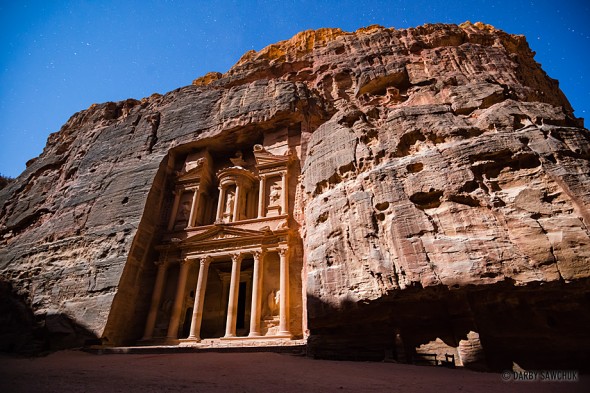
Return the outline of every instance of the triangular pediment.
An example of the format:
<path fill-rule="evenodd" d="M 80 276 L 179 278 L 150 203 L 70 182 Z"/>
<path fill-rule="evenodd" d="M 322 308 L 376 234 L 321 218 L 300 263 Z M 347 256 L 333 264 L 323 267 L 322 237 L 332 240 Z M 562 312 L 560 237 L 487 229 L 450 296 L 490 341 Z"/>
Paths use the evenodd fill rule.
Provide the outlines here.
<path fill-rule="evenodd" d="M 264 237 L 267 233 L 257 230 L 230 227 L 223 225 L 217 225 L 203 232 L 190 237 L 186 239 L 182 242 L 182 246 L 195 244 L 199 243 L 220 241 L 221 242 L 227 240 L 242 240 L 259 238 Z"/>
<path fill-rule="evenodd" d="M 201 178 L 202 174 L 202 167 L 196 167 L 184 173 L 177 178 L 178 182 L 182 182 L 197 181 Z"/>
<path fill-rule="evenodd" d="M 275 155 L 266 151 L 261 145 L 257 145 L 254 151 L 254 155 L 256 160 L 257 166 L 261 167 L 272 166 L 284 165 L 288 163 L 290 157 L 287 155 L 283 156 Z"/>

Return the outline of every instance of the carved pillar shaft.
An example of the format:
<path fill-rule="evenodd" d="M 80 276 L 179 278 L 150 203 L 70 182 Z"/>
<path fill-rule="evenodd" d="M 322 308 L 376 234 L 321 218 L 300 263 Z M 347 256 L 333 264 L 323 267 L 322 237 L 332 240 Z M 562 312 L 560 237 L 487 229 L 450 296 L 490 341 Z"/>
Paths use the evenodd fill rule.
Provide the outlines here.
<path fill-rule="evenodd" d="M 195 339 L 200 341 L 200 331 L 202 322 L 204 301 L 207 283 L 209 266 L 211 259 L 209 258 L 202 258 L 200 264 L 197 285 L 195 292 L 195 299 L 191 323 L 189 339 Z"/>
<path fill-rule="evenodd" d="M 241 184 L 237 183 L 236 186 L 234 205 L 233 218 L 231 221 L 238 221 L 242 218 L 240 216 L 242 203 L 243 203 L 242 199 L 245 199 L 242 194 L 243 194 L 243 188 Z"/>
<path fill-rule="evenodd" d="M 174 193 L 175 196 L 173 205 L 169 219 L 167 230 L 170 231 L 174 228 L 174 225 L 178 211 L 180 200 L 182 193 L 180 190 L 176 190 Z"/>
<path fill-rule="evenodd" d="M 192 202 L 191 207 L 189 218 L 187 226 L 192 227 L 196 225 L 196 219 L 199 207 L 198 205 L 199 195 L 199 187 L 195 187 L 193 194 Z"/>
<path fill-rule="evenodd" d="M 259 185 L 259 193 L 258 214 L 258 218 L 262 218 L 265 217 L 265 203 L 266 197 L 265 193 L 266 189 L 266 176 L 261 176 L 260 182 Z"/>
<path fill-rule="evenodd" d="M 235 337 L 236 333 L 237 310 L 239 291 L 240 271 L 242 258 L 241 254 L 232 255 L 232 268 L 227 315 L 225 337 Z"/>
<path fill-rule="evenodd" d="M 286 171 L 281 173 L 282 183 L 281 205 L 281 214 L 287 214 L 288 210 L 288 200 L 287 175 Z"/>
<path fill-rule="evenodd" d="M 178 334 L 178 330 L 180 318 L 182 312 L 182 308 L 185 294 L 186 284 L 188 273 L 190 266 L 190 260 L 183 260 L 181 263 L 180 268 L 176 295 L 170 320 L 167 334 L 167 338 L 176 339 Z"/>
<path fill-rule="evenodd" d="M 160 305 L 161 297 L 163 290 L 168 265 L 165 259 L 162 261 L 157 262 L 157 274 L 151 301 L 150 309 L 148 315 L 142 340 L 148 340 L 152 338 L 155 325 L 157 317 L 158 309 Z"/>
<path fill-rule="evenodd" d="M 289 273 L 288 252 L 288 248 L 282 248 L 279 250 L 280 264 L 280 314 L 279 335 L 290 335 L 289 326 Z"/>
<path fill-rule="evenodd" d="M 199 192 L 197 204 L 199 207 L 195 217 L 195 221 L 196 221 L 194 225 L 197 226 L 204 225 L 207 216 L 207 212 L 208 208 L 207 203 L 208 194 L 206 190 L 199 188 Z"/>
<path fill-rule="evenodd" d="M 254 264 L 253 269 L 252 292 L 250 323 L 250 329 L 249 336 L 260 336 L 261 334 L 260 328 L 261 310 L 262 281 L 263 277 L 264 252 L 254 252 L 253 254 Z"/>
<path fill-rule="evenodd" d="M 216 220 L 221 220 L 222 218 L 224 207 L 225 201 L 226 187 L 220 186 L 219 189 L 219 196 Z"/>
<path fill-rule="evenodd" d="M 230 283 L 231 273 L 230 276 L 224 275 L 220 276 L 220 278 L 222 282 L 222 300 L 221 304 L 226 307 L 227 307 L 229 300 L 229 287 Z"/>

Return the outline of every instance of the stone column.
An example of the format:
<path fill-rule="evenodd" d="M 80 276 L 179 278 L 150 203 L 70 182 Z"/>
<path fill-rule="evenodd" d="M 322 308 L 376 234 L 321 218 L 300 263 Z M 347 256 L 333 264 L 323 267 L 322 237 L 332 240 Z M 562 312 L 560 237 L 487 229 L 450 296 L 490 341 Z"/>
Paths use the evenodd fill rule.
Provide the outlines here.
<path fill-rule="evenodd" d="M 198 202 L 199 192 L 199 188 L 198 186 L 194 188 L 193 196 L 190 213 L 187 227 L 191 227 L 195 226 L 196 222 L 195 223 L 197 215 L 199 206 Z"/>
<path fill-rule="evenodd" d="M 167 271 L 168 262 L 165 258 L 161 260 L 154 263 L 157 265 L 157 274 L 152 295 L 151 303 L 145 327 L 144 334 L 142 340 L 149 340 L 152 338 L 155 325 L 157 317 L 158 309 L 159 308 Z"/>
<path fill-rule="evenodd" d="M 241 218 L 239 214 L 241 211 L 242 201 L 243 197 L 242 193 L 243 189 L 243 186 L 239 180 L 237 183 L 236 181 L 236 187 L 234 205 L 233 218 L 233 222 L 239 221 Z"/>
<path fill-rule="evenodd" d="M 234 254 L 232 257 L 232 268 L 227 315 L 225 337 L 235 337 L 236 333 L 236 329 L 237 311 L 239 291 L 240 271 L 242 258 L 242 254 Z"/>
<path fill-rule="evenodd" d="M 201 187 L 199 187 L 199 193 L 197 205 L 199 206 L 199 209 L 196 214 L 196 221 L 195 226 L 199 226 L 204 224 L 206 216 L 206 213 L 208 209 L 206 201 L 207 201 L 208 197 L 208 193 L 206 189 L 201 189 Z"/>
<path fill-rule="evenodd" d="M 216 221 L 221 221 L 222 219 L 225 201 L 226 187 L 222 186 L 219 186 L 219 195 L 218 206 L 217 210 Z"/>
<path fill-rule="evenodd" d="M 255 251 L 253 254 L 254 264 L 253 268 L 252 291 L 251 311 L 250 320 L 250 328 L 249 337 L 261 336 L 260 325 L 261 315 L 261 305 L 262 285 L 264 253 L 260 251 Z"/>
<path fill-rule="evenodd" d="M 174 225 L 178 211 L 180 200 L 182 194 L 182 190 L 177 189 L 172 193 L 176 196 L 175 197 L 172 210 L 169 219 L 167 230 L 170 231 L 174 228 Z"/>
<path fill-rule="evenodd" d="M 212 259 L 211 257 L 201 258 L 196 290 L 195 291 L 195 298 L 191 323 L 189 339 L 195 339 L 199 341 L 201 340 L 200 336 L 200 332 L 203 314 L 203 310 L 209 266 Z"/>
<path fill-rule="evenodd" d="M 289 273 L 288 252 L 288 248 L 279 248 L 280 266 L 280 314 L 279 335 L 290 335 L 289 326 Z"/>
<path fill-rule="evenodd" d="M 266 176 L 262 175 L 261 176 L 259 184 L 259 195 L 258 214 L 258 218 L 261 218 L 265 217 L 265 203 L 266 197 L 265 193 L 266 187 Z"/>
<path fill-rule="evenodd" d="M 281 214 L 287 214 L 288 210 L 288 195 L 287 172 L 285 171 L 286 172 L 281 172 L 282 184 L 281 206 Z"/>
<path fill-rule="evenodd" d="M 170 320 L 167 334 L 167 338 L 172 339 L 176 339 L 178 334 L 179 321 L 181 316 L 184 297 L 185 295 L 186 283 L 191 262 L 187 259 L 186 259 L 181 262 L 178 280 L 177 290 L 172 312 Z"/>

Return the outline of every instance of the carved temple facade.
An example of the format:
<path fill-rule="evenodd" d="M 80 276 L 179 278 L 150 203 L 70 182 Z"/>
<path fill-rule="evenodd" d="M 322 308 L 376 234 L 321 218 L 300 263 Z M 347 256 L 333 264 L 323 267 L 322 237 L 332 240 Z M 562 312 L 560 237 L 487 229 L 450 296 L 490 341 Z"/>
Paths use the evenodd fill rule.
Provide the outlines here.
<path fill-rule="evenodd" d="M 163 220 L 164 230 L 154 248 L 157 270 L 141 344 L 171 344 L 190 345 L 205 339 L 233 340 L 238 339 L 288 340 L 303 338 L 303 294 L 301 281 L 302 259 L 301 242 L 292 213 L 299 174 L 297 153 L 285 142 L 276 144 L 256 144 L 247 149 L 232 151 L 230 159 L 206 148 L 192 150 L 184 155 L 168 186 L 171 195 Z"/>

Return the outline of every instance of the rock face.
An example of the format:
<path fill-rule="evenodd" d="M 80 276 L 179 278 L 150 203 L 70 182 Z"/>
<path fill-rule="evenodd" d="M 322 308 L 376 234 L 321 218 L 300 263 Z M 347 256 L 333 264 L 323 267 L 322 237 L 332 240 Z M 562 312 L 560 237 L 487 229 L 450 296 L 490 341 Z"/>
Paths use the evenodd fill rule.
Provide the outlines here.
<path fill-rule="evenodd" d="M 334 28 L 302 32 L 291 39 L 245 55 L 226 74 L 212 73 L 166 95 L 97 105 L 74 115 L 59 132 L 51 135 L 41 156 L 30 163 L 24 173 L 0 191 L 0 267 L 3 295 L 2 349 L 7 349 L 24 325 L 54 346 L 77 339 L 99 338 L 106 344 L 132 343 L 140 339 L 155 278 L 154 247 L 160 234 L 174 158 L 205 146 L 225 153 L 224 146 L 251 147 L 278 129 L 296 130 L 300 175 L 291 191 L 293 224 L 301 241 L 302 268 L 298 275 L 303 332 L 307 329 L 309 353 L 319 357 L 378 359 L 390 356 L 408 361 L 453 355 L 456 363 L 478 367 L 507 368 L 514 362 L 523 367 L 568 366 L 582 368 L 589 363 L 590 293 L 590 135 L 554 81 L 542 71 L 524 37 L 507 34 L 485 24 L 429 25 L 403 31 L 373 26 L 349 33 Z"/>

